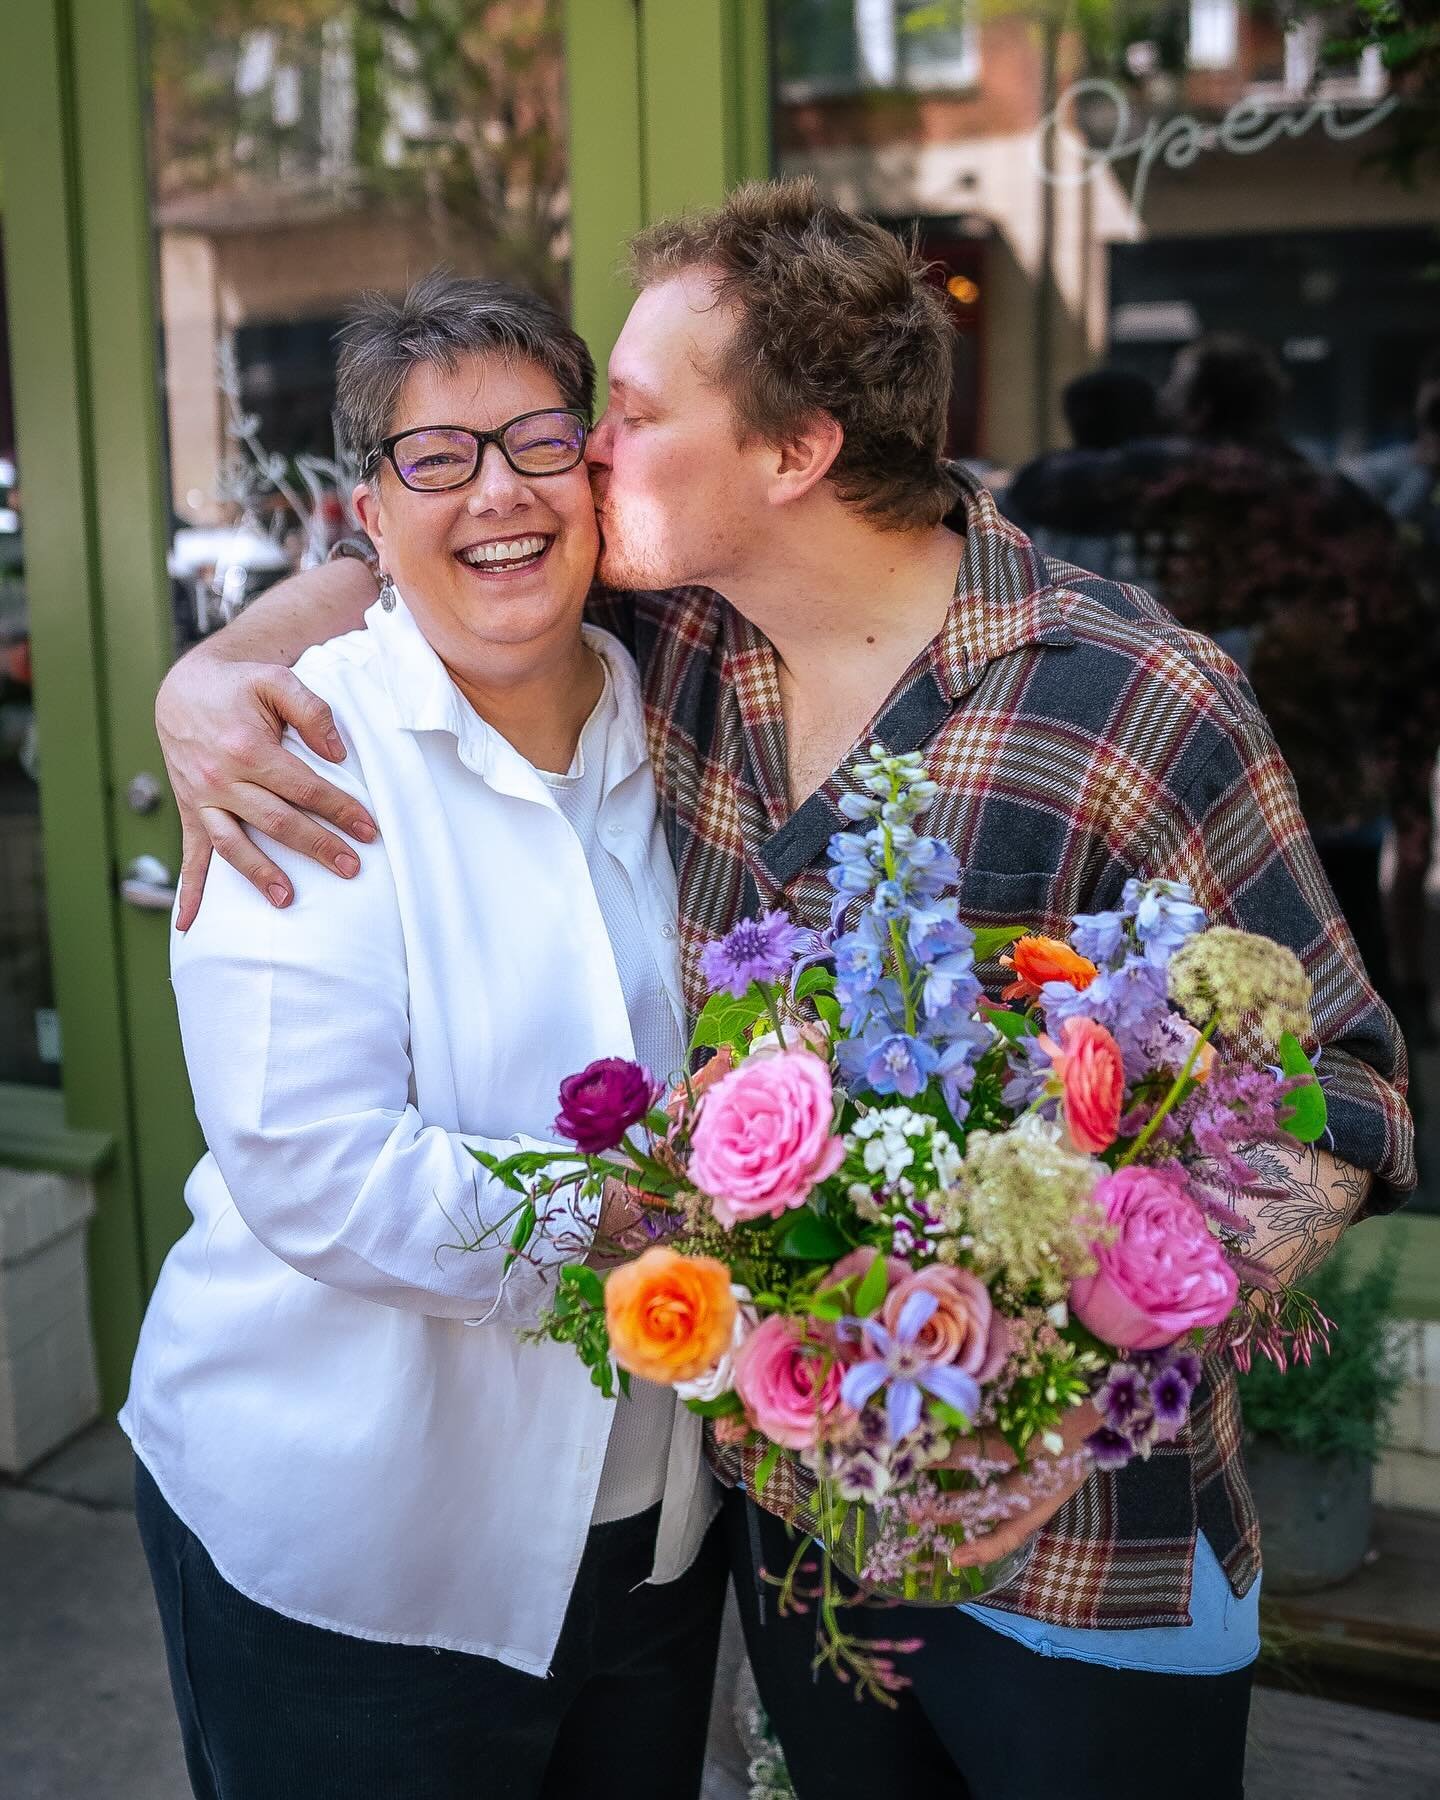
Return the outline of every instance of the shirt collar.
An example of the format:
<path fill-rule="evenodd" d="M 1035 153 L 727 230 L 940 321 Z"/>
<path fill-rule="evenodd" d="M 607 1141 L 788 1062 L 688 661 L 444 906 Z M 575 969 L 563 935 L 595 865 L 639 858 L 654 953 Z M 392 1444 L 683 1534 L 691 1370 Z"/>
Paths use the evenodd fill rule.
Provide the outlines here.
<path fill-rule="evenodd" d="M 493 786 L 532 797 L 550 796 L 531 764 L 469 705 L 399 593 L 392 585 L 389 592 L 394 604 L 388 609 L 378 600 L 365 614 L 365 626 L 377 642 L 382 678 L 399 727 L 411 731 L 441 731 L 455 737 L 461 761 Z M 602 629 L 587 624 L 581 627 L 585 640 L 607 664 L 617 707 L 617 721 L 606 750 L 606 791 L 647 761 L 639 683 L 633 663 L 618 640 Z"/>
<path fill-rule="evenodd" d="M 954 598 L 944 623 L 929 649 L 932 669 L 945 695 L 955 701 L 971 690 L 987 663 L 1035 643 L 1062 645 L 1074 642 L 1058 599 L 1062 586 L 1047 571 L 1043 557 L 1027 536 L 1002 516 L 992 495 L 970 471 L 954 463 L 949 468 L 961 491 L 947 524 L 965 538 Z"/>

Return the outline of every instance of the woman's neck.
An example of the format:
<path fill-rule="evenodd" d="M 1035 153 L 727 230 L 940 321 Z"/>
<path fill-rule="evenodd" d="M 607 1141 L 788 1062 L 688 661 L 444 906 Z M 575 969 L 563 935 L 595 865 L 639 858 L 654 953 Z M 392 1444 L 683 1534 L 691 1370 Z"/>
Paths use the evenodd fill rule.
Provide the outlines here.
<path fill-rule="evenodd" d="M 477 714 L 539 770 L 564 774 L 572 765 L 583 727 L 596 706 L 604 689 L 605 671 L 601 657 L 578 634 L 565 651 L 538 664 L 517 670 L 502 679 L 449 669 L 450 676 Z"/>

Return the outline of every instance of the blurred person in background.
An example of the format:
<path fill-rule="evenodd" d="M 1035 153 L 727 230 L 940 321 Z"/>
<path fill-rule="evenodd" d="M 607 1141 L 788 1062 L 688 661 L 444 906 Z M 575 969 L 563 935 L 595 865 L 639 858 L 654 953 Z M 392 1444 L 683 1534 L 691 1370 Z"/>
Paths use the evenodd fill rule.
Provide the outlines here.
<path fill-rule="evenodd" d="M 1304 816 L 1373 980 L 1412 1036 L 1425 1030 L 1426 1011 L 1420 925 L 1431 836 L 1430 780 L 1440 742 L 1440 682 L 1433 611 L 1425 606 L 1399 531 L 1384 507 L 1352 479 L 1310 463 L 1282 433 L 1289 380 L 1267 348 L 1244 337 L 1214 334 L 1182 348 L 1160 397 L 1162 417 L 1177 434 L 1162 464 L 1140 490 L 1135 523 L 1147 547 L 1149 583 L 1182 624 L 1216 638 L 1247 674 L 1296 780 Z M 1381 864 L 1388 837 L 1391 852 L 1390 923 L 1382 897 Z"/>
<path fill-rule="evenodd" d="M 1001 510 L 1030 536 L 1042 552 L 1111 579 L 1137 581 L 1142 578 L 1141 553 L 1136 534 L 1137 500 L 1143 485 L 1165 466 L 1169 451 L 1162 439 L 1156 391 L 1146 376 L 1126 369 L 1102 366 L 1076 377 L 1063 389 L 1062 404 L 1072 442 L 1070 448 L 1044 452 L 1019 469 L 1000 498 Z"/>

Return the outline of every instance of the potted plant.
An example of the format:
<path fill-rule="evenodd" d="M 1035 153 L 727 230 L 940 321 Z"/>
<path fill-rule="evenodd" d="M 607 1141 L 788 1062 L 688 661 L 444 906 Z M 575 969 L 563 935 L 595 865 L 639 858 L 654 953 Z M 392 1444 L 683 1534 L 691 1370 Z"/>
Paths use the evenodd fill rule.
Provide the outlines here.
<path fill-rule="evenodd" d="M 1397 1257 L 1389 1252 L 1367 1270 L 1356 1269 L 1343 1250 L 1331 1256 L 1306 1283 L 1307 1290 L 1333 1324 L 1329 1350 L 1283 1372 L 1261 1358 L 1239 1380 L 1246 1436 L 1246 1462 L 1261 1522 L 1266 1589 L 1279 1595 L 1310 1592 L 1344 1581 L 1363 1561 L 1370 1535 L 1373 1466 L 1379 1458 L 1387 1416 L 1405 1381 L 1403 1350 L 1389 1329 L 1397 1274 Z"/>

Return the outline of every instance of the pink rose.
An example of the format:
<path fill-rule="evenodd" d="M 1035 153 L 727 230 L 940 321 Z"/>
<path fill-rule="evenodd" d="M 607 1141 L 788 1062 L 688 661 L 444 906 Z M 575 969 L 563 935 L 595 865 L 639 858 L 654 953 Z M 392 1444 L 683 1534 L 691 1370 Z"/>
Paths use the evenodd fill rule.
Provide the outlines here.
<path fill-rule="evenodd" d="M 920 1291 L 935 1297 L 936 1308 L 914 1339 L 914 1348 L 933 1363 L 956 1366 L 982 1384 L 991 1381 L 1001 1368 L 1008 1350 L 1008 1339 L 1003 1322 L 994 1312 L 990 1295 L 983 1282 L 970 1271 L 933 1263 L 906 1275 L 890 1290 L 880 1309 L 881 1322 L 893 1334 L 897 1332 L 901 1312 L 910 1296 Z"/>
<path fill-rule="evenodd" d="M 1173 1169 L 1130 1166 L 1101 1178 L 1094 1193 L 1114 1241 L 1096 1244 L 1097 1273 L 1076 1280 L 1071 1289 L 1071 1308 L 1077 1318 L 1100 1339 L 1121 1349 L 1149 1350 L 1169 1345 L 1193 1328 L 1218 1325 L 1233 1311 L 1238 1295 L 1237 1278 L 1198 1207 L 1187 1193 L 1183 1175 Z"/>
<path fill-rule="evenodd" d="M 1084 1154 L 1096 1154 L 1108 1148 L 1116 1139 L 1123 1108 L 1125 1078 L 1122 1055 L 1114 1038 L 1107 1029 L 1089 1017 L 1074 1016 L 1062 1023 L 1059 1044 L 1047 1036 L 1039 1040 L 1050 1055 L 1054 1073 L 1062 1085 L 1064 1119 L 1073 1145 Z"/>
<path fill-rule="evenodd" d="M 770 1315 L 757 1327 L 735 1353 L 732 1382 L 744 1405 L 751 1424 L 770 1440 L 793 1449 L 808 1449 L 817 1442 L 822 1424 L 839 1405 L 843 1370 L 833 1348 L 807 1337 L 801 1321 L 782 1315 Z"/>
<path fill-rule="evenodd" d="M 844 1158 L 843 1143 L 831 1132 L 835 1102 L 827 1064 L 809 1051 L 789 1051 L 744 1062 L 711 1088 L 700 1107 L 693 1135 L 688 1175 L 697 1188 L 712 1198 L 715 1215 L 726 1227 L 765 1215 L 776 1219 L 787 1209 L 802 1206 L 814 1186 L 835 1172 Z"/>

